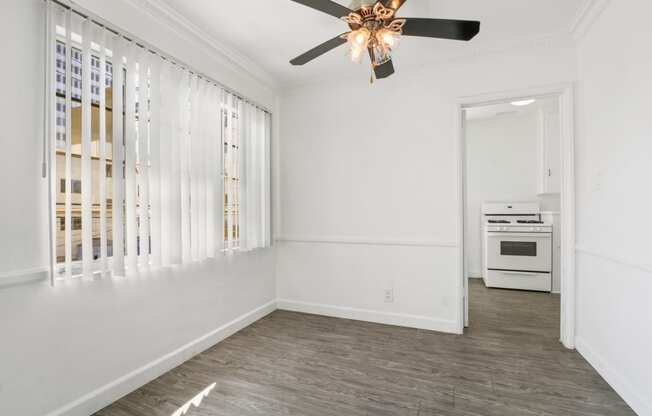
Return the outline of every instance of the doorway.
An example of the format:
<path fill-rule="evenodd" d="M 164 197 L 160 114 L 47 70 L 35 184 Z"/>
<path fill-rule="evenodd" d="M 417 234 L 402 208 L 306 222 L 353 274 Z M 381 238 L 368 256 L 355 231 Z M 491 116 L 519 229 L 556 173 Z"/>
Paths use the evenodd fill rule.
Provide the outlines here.
<path fill-rule="evenodd" d="M 459 133 L 458 138 L 458 195 L 459 207 L 458 211 L 459 259 L 459 286 L 461 302 L 458 322 L 461 333 L 469 323 L 469 275 L 480 275 L 484 270 L 478 266 L 478 240 L 480 240 L 478 225 L 484 218 L 477 205 L 477 200 L 470 201 L 468 196 L 469 176 L 468 163 L 469 151 L 478 152 L 477 148 L 471 149 L 467 147 L 467 135 L 469 128 L 467 119 L 471 113 L 475 117 L 485 117 L 493 111 L 493 117 L 497 114 L 507 117 L 513 113 L 536 113 L 539 130 L 546 128 L 545 113 L 554 108 L 558 118 L 552 120 L 558 127 L 558 148 L 549 151 L 557 151 L 559 155 L 559 165 L 553 168 L 546 164 L 541 152 L 547 151 L 540 140 L 536 144 L 539 157 L 536 164 L 537 175 L 535 195 L 549 195 L 540 198 L 541 205 L 546 205 L 542 211 L 552 213 L 556 211 L 548 205 L 555 199 L 547 197 L 556 194 L 558 207 L 557 232 L 559 250 L 556 288 L 562 295 L 559 303 L 560 325 L 560 341 L 568 348 L 574 348 L 574 295 L 575 289 L 574 266 L 574 209 L 573 122 L 572 85 L 555 86 L 460 98 L 458 106 Z M 478 220 L 473 225 L 468 221 L 467 214 L 470 205 L 474 205 Z M 480 148 L 481 152 L 492 154 L 495 149 L 488 148 L 484 149 Z M 473 238 L 468 235 L 472 225 L 476 233 Z M 527 198 L 532 203 L 539 198 Z M 481 198 L 492 199 L 487 194 Z M 520 151 L 513 151 L 517 156 Z M 551 278 L 551 292 L 553 283 Z"/>

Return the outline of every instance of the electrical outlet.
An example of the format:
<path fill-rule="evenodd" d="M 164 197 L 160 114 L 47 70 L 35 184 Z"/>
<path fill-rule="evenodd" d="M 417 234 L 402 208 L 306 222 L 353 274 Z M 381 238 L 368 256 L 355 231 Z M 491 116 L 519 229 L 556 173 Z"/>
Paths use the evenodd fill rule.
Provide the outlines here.
<path fill-rule="evenodd" d="M 384 300 L 385 298 L 385 303 L 393 303 L 394 301 L 394 293 L 393 289 L 386 289 L 385 291 Z"/>

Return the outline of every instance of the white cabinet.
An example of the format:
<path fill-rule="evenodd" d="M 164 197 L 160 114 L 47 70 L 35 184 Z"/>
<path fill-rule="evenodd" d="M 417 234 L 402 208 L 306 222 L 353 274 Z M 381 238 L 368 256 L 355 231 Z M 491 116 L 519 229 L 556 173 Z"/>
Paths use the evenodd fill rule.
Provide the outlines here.
<path fill-rule="evenodd" d="M 540 110 L 538 114 L 539 127 L 538 138 L 538 185 L 537 194 L 556 194 L 560 193 L 561 187 L 561 148 L 560 143 L 561 133 L 560 116 L 558 112 L 552 112 L 544 110 Z"/>

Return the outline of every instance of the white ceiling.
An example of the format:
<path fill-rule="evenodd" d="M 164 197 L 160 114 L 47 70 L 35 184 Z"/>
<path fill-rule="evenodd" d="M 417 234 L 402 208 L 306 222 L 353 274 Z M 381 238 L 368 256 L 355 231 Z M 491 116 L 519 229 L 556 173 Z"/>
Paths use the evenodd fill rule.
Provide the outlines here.
<path fill-rule="evenodd" d="M 248 0 L 244 1 L 186 0 L 160 0 L 205 32 L 229 48 L 237 51 L 258 64 L 280 84 L 295 84 L 356 71 L 365 72 L 370 71 L 368 65 L 356 65 L 347 60 L 345 45 L 302 67 L 293 67 L 288 60 L 345 31 L 347 27 L 345 23 L 335 18 L 289 0 Z M 403 38 L 398 48 L 394 53 L 394 59 L 397 69 L 470 54 L 486 49 L 502 48 L 531 39 L 568 32 L 585 0 L 408 0 L 399 13 L 400 17 L 423 17 L 480 20 L 482 25 L 480 34 L 470 42 L 464 42 L 408 37 Z M 339 0 L 342 5 L 349 6 L 351 1 Z"/>

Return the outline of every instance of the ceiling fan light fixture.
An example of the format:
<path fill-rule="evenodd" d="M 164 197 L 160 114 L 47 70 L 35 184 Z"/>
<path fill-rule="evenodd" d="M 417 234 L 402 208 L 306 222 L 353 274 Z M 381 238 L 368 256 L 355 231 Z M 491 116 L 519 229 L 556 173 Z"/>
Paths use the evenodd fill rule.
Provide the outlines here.
<path fill-rule="evenodd" d="M 371 37 L 371 33 L 367 28 L 363 27 L 349 33 L 347 39 L 352 48 L 356 48 L 365 49 L 368 47 L 370 38 Z"/>
<path fill-rule="evenodd" d="M 390 50 L 398 45 L 400 38 L 400 33 L 384 28 L 379 30 L 376 34 L 377 42 L 382 45 L 386 48 L 390 49 Z"/>
<path fill-rule="evenodd" d="M 369 39 L 370 35 L 368 30 L 364 28 L 359 30 L 355 37 L 355 42 L 357 46 L 362 47 L 366 47 L 368 44 Z"/>
<path fill-rule="evenodd" d="M 352 62 L 357 64 L 361 63 L 364 49 L 360 48 L 356 48 L 354 47 L 349 50 L 349 56 Z"/>
<path fill-rule="evenodd" d="M 365 27 L 362 27 L 349 33 L 346 37 L 347 41 L 350 45 L 349 56 L 352 62 L 357 63 L 361 62 L 365 51 L 369 48 L 372 34 L 370 30 Z"/>
<path fill-rule="evenodd" d="M 391 60 L 391 49 L 386 48 L 379 44 L 376 44 L 372 51 L 372 63 L 374 67 L 379 66 Z"/>
<path fill-rule="evenodd" d="M 469 41 L 480 32 L 480 21 L 421 18 L 397 18 L 397 12 L 408 0 L 352 0 L 351 6 L 348 8 L 333 0 L 291 0 L 295 2 L 330 15 L 347 23 L 349 31 L 324 42 L 290 61 L 291 65 L 303 65 L 344 44 L 349 46 L 349 56 L 353 62 L 360 62 L 364 55 L 369 55 L 372 68 L 372 79 L 385 79 L 396 72 L 392 60 L 392 54 L 402 36 L 435 38 L 464 41 Z"/>
<path fill-rule="evenodd" d="M 343 18 L 351 26 L 352 31 L 343 36 L 347 41 L 350 47 L 349 56 L 353 62 L 359 63 L 365 50 L 369 50 L 372 58 L 372 65 L 377 66 L 391 60 L 391 51 L 398 45 L 398 41 L 402 33 L 402 28 L 405 23 L 405 19 L 393 19 L 393 10 L 383 7 L 379 1 L 373 8 L 364 7 L 357 13 L 351 13 Z"/>

